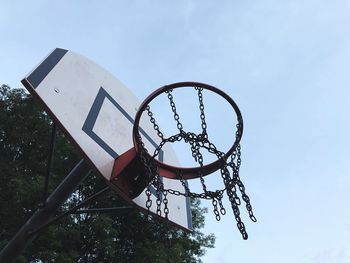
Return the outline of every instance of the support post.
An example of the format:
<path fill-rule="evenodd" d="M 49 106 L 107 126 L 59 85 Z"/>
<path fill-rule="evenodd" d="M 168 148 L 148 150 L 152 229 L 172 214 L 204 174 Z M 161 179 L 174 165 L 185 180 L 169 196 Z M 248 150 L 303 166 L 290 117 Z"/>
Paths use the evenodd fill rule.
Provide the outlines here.
<path fill-rule="evenodd" d="M 75 189 L 90 173 L 91 169 L 87 163 L 82 159 L 72 170 L 60 184 L 52 193 L 47 199 L 45 207 L 39 208 L 29 219 L 21 228 L 17 233 L 2 250 L 0 253 L 0 262 L 12 263 L 24 250 L 33 240 L 38 234 L 29 235 L 30 233 L 39 228 L 43 225 L 47 223 L 54 215 L 59 206 L 63 204 L 70 195 Z"/>
<path fill-rule="evenodd" d="M 55 122 L 52 122 L 51 135 L 49 155 L 48 159 L 47 168 L 47 172 L 45 178 L 44 190 L 43 199 L 43 206 L 47 205 L 46 204 L 48 190 L 50 177 L 53 164 L 53 159 L 55 146 L 57 129 Z"/>

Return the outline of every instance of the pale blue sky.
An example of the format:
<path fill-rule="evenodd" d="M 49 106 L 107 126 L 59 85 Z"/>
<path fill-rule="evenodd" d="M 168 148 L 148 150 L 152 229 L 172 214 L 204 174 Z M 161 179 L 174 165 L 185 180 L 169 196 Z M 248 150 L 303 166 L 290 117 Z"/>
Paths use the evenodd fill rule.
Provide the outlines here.
<path fill-rule="evenodd" d="M 213 232 L 217 235 L 216 248 L 208 250 L 203 262 L 318 263 L 350 263 L 350 210 L 348 205 L 350 181 L 350 108 L 349 104 L 350 94 L 350 1 L 305 0 L 285 1 L 270 0 L 262 1 L 59 1 L 31 1 L 1 0 L 0 5 L 0 83 L 6 83 L 13 87 L 21 87 L 20 80 L 55 47 L 60 47 L 78 52 L 90 58 L 110 71 L 131 89 L 141 100 L 154 89 L 168 83 L 187 80 L 206 82 L 218 86 L 234 97 L 242 111 L 245 122 L 242 176 L 248 188 L 258 220 L 257 224 L 248 223 L 249 241 L 243 241 L 235 227 L 233 216 L 227 214 L 221 222 L 216 222 L 212 214 L 208 213 L 205 233 Z"/>

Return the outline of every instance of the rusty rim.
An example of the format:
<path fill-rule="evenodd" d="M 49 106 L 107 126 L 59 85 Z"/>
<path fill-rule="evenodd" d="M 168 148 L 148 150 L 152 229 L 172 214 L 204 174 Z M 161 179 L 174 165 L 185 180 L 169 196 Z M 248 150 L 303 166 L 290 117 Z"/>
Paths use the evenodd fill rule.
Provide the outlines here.
<path fill-rule="evenodd" d="M 196 82 L 180 82 L 166 85 L 156 90 L 152 93 L 143 101 L 138 110 L 136 114 L 133 129 L 133 141 L 136 152 L 138 155 L 140 152 L 139 144 L 137 138 L 140 137 L 139 130 L 139 124 L 141 117 L 147 106 L 155 98 L 161 94 L 166 92 L 170 90 L 181 88 L 201 88 L 212 91 L 227 100 L 236 113 L 238 125 L 237 130 L 236 137 L 235 141 L 231 147 L 227 152 L 222 159 L 226 160 L 227 158 L 231 156 L 239 144 L 242 136 L 243 130 L 243 120 L 242 115 L 237 105 L 230 96 L 229 97 L 226 93 L 215 87 L 207 84 Z M 194 167 L 179 167 L 166 164 L 155 159 L 153 159 L 157 166 L 164 172 L 159 175 L 170 178 L 175 179 L 177 178 L 179 173 L 182 174 L 182 179 L 191 179 L 196 178 L 210 174 L 217 170 L 221 167 L 222 162 L 221 158 L 211 163 L 202 166 Z"/>

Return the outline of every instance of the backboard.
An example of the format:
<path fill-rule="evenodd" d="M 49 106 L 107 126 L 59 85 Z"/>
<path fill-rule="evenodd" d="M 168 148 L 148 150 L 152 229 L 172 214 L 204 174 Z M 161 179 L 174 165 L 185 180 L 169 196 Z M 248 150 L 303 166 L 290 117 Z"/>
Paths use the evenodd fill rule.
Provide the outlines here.
<path fill-rule="evenodd" d="M 124 198 L 141 209 L 146 209 L 146 203 L 147 197 L 145 192 L 132 200 L 110 182 L 115 159 L 133 147 L 132 132 L 134 117 L 140 104 L 139 100 L 132 92 L 110 73 L 90 60 L 76 53 L 64 49 L 56 48 L 26 77 L 21 81 L 28 90 L 43 106 L 52 119 L 58 124 L 65 134 L 76 146 L 97 172 Z M 189 199 L 183 196 L 170 195 L 168 205 L 170 212 L 168 217 L 171 222 L 184 229 L 191 229 L 192 225 Z M 145 143 L 150 147 L 156 147 L 159 138 L 153 135 L 151 123 L 145 122 L 140 125 L 142 134 L 146 138 Z M 183 191 L 183 187 L 180 181 L 164 178 L 164 187 Z M 170 159 L 173 164 L 178 159 L 170 146 L 166 146 L 166 156 L 163 152 L 158 156 L 165 161 Z M 150 212 L 156 214 L 156 206 L 152 205 Z M 152 195 L 153 203 L 155 204 L 156 197 Z"/>

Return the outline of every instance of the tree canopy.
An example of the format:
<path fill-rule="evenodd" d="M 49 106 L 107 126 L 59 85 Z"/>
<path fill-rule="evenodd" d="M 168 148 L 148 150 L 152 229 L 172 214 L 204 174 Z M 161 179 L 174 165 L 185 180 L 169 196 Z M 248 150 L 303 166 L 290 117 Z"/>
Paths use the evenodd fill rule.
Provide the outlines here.
<path fill-rule="evenodd" d="M 43 230 L 40 234 L 18 259 L 17 262 L 124 262 L 200 262 L 206 248 L 214 247 L 215 239 L 213 235 L 205 235 L 200 231 L 204 226 L 204 214 L 208 211 L 201 207 L 199 200 L 191 200 L 191 205 L 193 221 L 193 232 L 187 233 L 157 219 L 147 216 L 135 209 L 129 211 L 122 214 L 108 213 L 72 214 Z M 4 247 L 17 231 L 43 202 L 43 188 L 47 166 L 52 122 L 48 116 L 23 89 L 13 89 L 3 84 L 0 88 L 0 236 L 0 250 Z M 79 160 L 79 156 L 65 138 L 62 133 L 58 132 L 56 142 L 49 191 L 53 190 L 57 185 Z M 98 176 L 90 175 L 71 196 L 57 213 L 65 211 L 105 187 L 105 182 Z M 127 205 L 113 190 L 84 208 L 111 207 Z"/>

